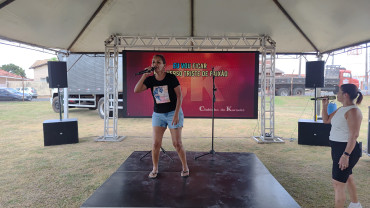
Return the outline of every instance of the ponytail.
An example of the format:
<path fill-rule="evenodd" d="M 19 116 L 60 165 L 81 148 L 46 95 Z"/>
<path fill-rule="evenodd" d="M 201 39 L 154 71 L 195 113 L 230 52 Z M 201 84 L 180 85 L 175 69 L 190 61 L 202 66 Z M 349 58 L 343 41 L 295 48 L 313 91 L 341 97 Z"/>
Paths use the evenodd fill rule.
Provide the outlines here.
<path fill-rule="evenodd" d="M 353 100 L 357 98 L 356 103 L 358 105 L 362 102 L 363 98 L 363 96 L 361 92 L 359 90 L 356 85 L 352 84 L 344 84 L 340 86 L 340 87 L 343 93 L 347 93 L 348 94 L 351 101 L 355 101 Z"/>
<path fill-rule="evenodd" d="M 363 100 L 363 96 L 361 92 L 359 90 L 358 93 L 359 94 L 357 98 L 356 103 L 357 105 L 361 104 L 362 100 Z"/>

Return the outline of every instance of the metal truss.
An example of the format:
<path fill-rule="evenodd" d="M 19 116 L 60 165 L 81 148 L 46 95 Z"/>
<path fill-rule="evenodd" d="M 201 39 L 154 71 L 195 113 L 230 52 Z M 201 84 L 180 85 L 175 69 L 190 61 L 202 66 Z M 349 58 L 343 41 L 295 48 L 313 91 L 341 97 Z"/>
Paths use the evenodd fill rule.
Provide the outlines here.
<path fill-rule="evenodd" d="M 274 126 L 275 122 L 275 116 L 274 112 L 275 112 L 274 106 L 275 94 L 275 56 L 276 58 L 275 48 L 269 49 L 271 48 L 261 47 L 264 49 L 261 53 L 261 74 L 260 78 L 261 88 L 261 112 L 260 116 L 261 120 L 261 132 L 260 136 L 252 136 L 258 143 L 283 143 L 285 141 L 275 135 L 275 130 Z M 263 45 L 267 43 L 264 41 Z"/>
<path fill-rule="evenodd" d="M 216 36 L 194 37 L 184 37 L 162 36 L 149 37 L 145 36 L 130 36 L 112 35 L 105 41 L 106 51 L 105 55 L 106 65 L 105 81 L 108 82 L 114 78 L 114 86 L 105 84 L 105 98 L 109 97 L 118 97 L 117 84 L 117 64 L 110 65 L 111 61 L 107 60 L 110 59 L 118 60 L 118 49 L 135 50 L 196 50 L 200 51 L 204 50 L 221 51 L 259 51 L 262 56 L 261 91 L 261 135 L 252 137 L 260 143 L 283 142 L 280 138 L 276 137 L 274 133 L 274 107 L 275 85 L 275 42 L 268 36 L 263 35 L 259 36 L 236 36 L 230 37 Z M 118 102 L 113 98 L 114 102 L 109 102 L 105 100 L 104 134 L 104 138 L 117 138 L 117 129 Z M 113 135 L 108 135 L 107 130 L 111 127 L 107 124 L 110 117 L 107 117 L 109 111 L 107 105 L 113 112 Z M 114 73 L 109 72 L 109 68 L 113 68 Z M 110 87 L 115 89 L 109 92 Z M 268 59 L 271 64 L 267 65 Z"/>
<path fill-rule="evenodd" d="M 118 48 L 114 46 L 105 46 L 105 62 L 104 85 L 104 136 L 98 138 L 96 141 L 121 141 L 126 137 L 122 136 L 118 136 L 117 132 L 118 116 L 118 56 Z M 114 42 L 117 43 L 116 39 Z"/>
<path fill-rule="evenodd" d="M 119 46 L 124 48 L 131 49 L 143 49 L 158 50 L 163 49 L 188 50 L 192 49 L 207 50 L 205 49 L 214 50 L 232 50 L 255 51 L 261 49 L 261 43 L 264 39 L 268 39 L 273 42 L 268 36 L 249 36 L 221 37 L 217 36 L 191 37 L 184 37 L 162 36 L 158 37 L 134 36 L 117 36 L 113 35 L 104 42 L 107 44 L 111 44 L 114 39 L 117 38 Z M 276 46 L 268 45 L 264 47 L 271 49 Z"/>

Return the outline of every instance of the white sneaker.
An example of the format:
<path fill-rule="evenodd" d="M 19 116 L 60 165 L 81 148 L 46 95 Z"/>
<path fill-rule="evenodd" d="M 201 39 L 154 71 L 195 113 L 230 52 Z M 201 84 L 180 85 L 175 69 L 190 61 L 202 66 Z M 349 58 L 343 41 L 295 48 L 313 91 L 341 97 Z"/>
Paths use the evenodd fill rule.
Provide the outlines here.
<path fill-rule="evenodd" d="M 348 207 L 349 208 L 362 208 L 361 204 L 359 202 L 355 203 L 353 203 L 351 202 Z"/>

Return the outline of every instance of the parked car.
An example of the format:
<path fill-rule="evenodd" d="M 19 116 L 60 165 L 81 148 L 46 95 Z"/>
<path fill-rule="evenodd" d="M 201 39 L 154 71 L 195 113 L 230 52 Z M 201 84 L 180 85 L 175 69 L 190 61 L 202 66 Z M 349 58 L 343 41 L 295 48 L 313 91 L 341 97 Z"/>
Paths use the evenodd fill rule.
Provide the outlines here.
<path fill-rule="evenodd" d="M 22 101 L 24 96 L 24 100 L 31 101 L 33 97 L 32 96 L 31 94 L 24 92 L 25 93 L 21 92 L 20 92 L 13 88 L 6 88 L 7 90 L 13 93 L 17 93 L 22 97 Z"/>
<path fill-rule="evenodd" d="M 37 95 L 37 90 L 35 88 L 31 87 L 25 87 L 24 90 L 24 92 L 30 94 L 33 98 L 37 98 L 38 94 Z M 17 90 L 22 93 L 23 93 L 23 88 L 16 88 L 16 90 Z"/>
<path fill-rule="evenodd" d="M 0 88 L 0 101 L 22 101 L 23 99 L 23 93 L 21 93 L 18 91 L 12 88 Z M 32 100 L 32 96 L 30 94 L 26 93 L 24 95 L 24 100 L 26 101 L 30 101 Z"/>

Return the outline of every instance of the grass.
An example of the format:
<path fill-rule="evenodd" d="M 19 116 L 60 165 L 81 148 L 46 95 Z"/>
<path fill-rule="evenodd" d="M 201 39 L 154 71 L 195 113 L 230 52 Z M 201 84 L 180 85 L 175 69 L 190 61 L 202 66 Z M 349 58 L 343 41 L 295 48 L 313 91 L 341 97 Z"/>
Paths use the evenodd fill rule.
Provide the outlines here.
<path fill-rule="evenodd" d="M 51 108 L 50 102 L 0 102 L 0 207 L 79 207 L 125 160 L 134 151 L 145 151 L 151 148 L 151 119 L 119 119 L 118 126 L 118 134 L 128 136 L 123 142 L 94 142 L 95 139 L 103 134 L 103 120 L 99 118 L 96 111 L 90 111 L 86 109 L 70 109 L 70 118 L 77 118 L 79 126 L 79 143 L 64 145 L 43 147 L 43 120 L 58 119 L 59 115 L 54 113 Z M 334 195 L 331 183 L 331 169 L 330 148 L 326 147 L 297 145 L 297 119 L 313 119 L 313 102 L 306 97 L 276 97 L 275 104 L 275 134 L 286 139 L 284 144 L 258 144 L 250 137 L 259 135 L 260 127 L 260 120 L 215 119 L 215 150 L 219 152 L 254 152 L 274 176 L 302 207 L 333 207 L 333 201 Z M 206 152 L 210 150 L 211 134 L 211 119 L 185 119 L 185 126 L 183 132 L 183 142 L 187 150 L 192 151 Z M 370 207 L 370 184 L 369 180 L 370 166 L 370 158 L 364 154 L 354 170 L 354 175 L 357 182 L 359 199 L 364 207 Z M 363 141 L 363 148 L 367 145 L 368 120 L 370 97 L 365 97 L 361 108 L 364 117 L 358 141 Z M 174 151 L 171 141 L 169 132 L 166 131 L 162 146 L 167 150 Z"/>

